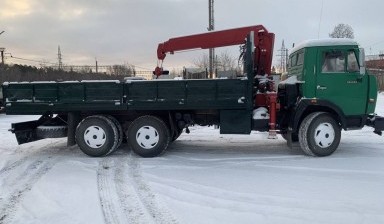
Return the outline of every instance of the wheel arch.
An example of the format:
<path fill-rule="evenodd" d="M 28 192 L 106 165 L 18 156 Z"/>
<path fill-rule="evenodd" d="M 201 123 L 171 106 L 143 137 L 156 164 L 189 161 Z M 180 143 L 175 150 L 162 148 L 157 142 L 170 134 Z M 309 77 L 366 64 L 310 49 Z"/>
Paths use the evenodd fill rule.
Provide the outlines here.
<path fill-rule="evenodd" d="M 331 102 L 324 100 L 318 100 L 314 101 L 313 99 L 305 99 L 300 101 L 293 114 L 293 115 L 290 120 L 289 127 L 290 128 L 291 128 L 293 133 L 296 133 L 301 123 L 305 117 L 314 112 L 325 112 L 331 115 L 335 120 L 335 121 L 339 123 L 343 129 L 346 129 L 347 125 L 346 117 L 342 111 L 338 106 Z"/>

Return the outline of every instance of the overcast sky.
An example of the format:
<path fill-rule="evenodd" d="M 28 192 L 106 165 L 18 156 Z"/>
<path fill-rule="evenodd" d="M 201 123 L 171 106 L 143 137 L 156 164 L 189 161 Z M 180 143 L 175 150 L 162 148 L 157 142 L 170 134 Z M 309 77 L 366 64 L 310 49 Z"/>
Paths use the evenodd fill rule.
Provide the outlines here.
<path fill-rule="evenodd" d="M 5 47 L 7 52 L 16 57 L 57 63 L 57 49 L 60 44 L 64 64 L 83 65 L 93 65 L 96 57 L 100 64 L 117 64 L 128 63 L 145 68 L 152 69 L 156 64 L 156 51 L 158 43 L 163 42 L 173 37 L 206 32 L 208 24 L 208 0 L 0 0 L 0 31 L 5 31 L 0 37 L 0 47 Z M 355 40 L 365 47 L 367 54 L 377 54 L 384 49 L 384 34 L 382 20 L 382 11 L 384 7 L 384 0 L 368 0 L 364 1 L 348 0 L 323 0 L 323 12 L 321 17 L 322 0 L 215 0 L 215 22 L 216 30 L 261 24 L 276 34 L 275 49 L 274 55 L 277 56 L 283 38 L 287 47 L 307 39 L 326 38 L 336 24 L 345 23 L 353 27 L 355 34 Z M 207 51 L 171 55 L 166 58 L 164 65 L 168 67 L 177 67 L 191 64 L 193 59 Z M 29 64 L 34 64 L 32 62 L 10 59 L 6 62 Z"/>

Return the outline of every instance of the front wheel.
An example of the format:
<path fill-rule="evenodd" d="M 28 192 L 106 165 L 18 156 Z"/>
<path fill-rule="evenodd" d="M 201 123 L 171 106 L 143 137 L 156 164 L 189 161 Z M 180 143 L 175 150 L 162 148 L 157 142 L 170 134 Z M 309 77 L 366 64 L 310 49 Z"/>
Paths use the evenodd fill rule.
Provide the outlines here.
<path fill-rule="evenodd" d="M 148 115 L 140 117 L 134 120 L 129 127 L 128 132 L 128 142 L 133 151 L 137 154 L 143 157 L 154 157 L 160 155 L 167 148 L 169 143 L 171 139 L 170 132 L 167 125 L 164 122 L 164 121 L 157 117 Z"/>
<path fill-rule="evenodd" d="M 300 146 L 304 153 L 311 156 L 329 156 L 337 149 L 340 142 L 341 136 L 341 127 L 330 114 L 323 112 L 314 112 L 316 113 L 309 114 L 302 122 L 299 129 L 299 140 Z"/>

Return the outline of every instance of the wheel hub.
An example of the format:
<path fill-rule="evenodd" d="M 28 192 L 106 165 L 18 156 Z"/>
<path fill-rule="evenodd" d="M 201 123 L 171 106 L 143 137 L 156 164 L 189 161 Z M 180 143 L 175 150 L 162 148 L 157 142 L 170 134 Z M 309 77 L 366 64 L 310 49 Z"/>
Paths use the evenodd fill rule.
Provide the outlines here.
<path fill-rule="evenodd" d="M 136 136 L 136 140 L 138 144 L 142 147 L 146 149 L 150 149 L 154 147 L 158 144 L 159 140 L 159 136 L 158 132 L 154 127 L 150 126 L 143 126 L 137 131 Z"/>
<path fill-rule="evenodd" d="M 315 136 L 314 136 L 317 147 L 318 146 L 321 148 L 326 148 L 328 147 L 334 142 L 335 138 L 335 131 L 333 127 L 330 123 L 322 123 L 316 128 L 315 132 Z"/>
<path fill-rule="evenodd" d="M 99 148 L 103 146 L 106 141 L 106 136 L 105 132 L 101 127 L 97 126 L 91 126 L 87 128 L 84 133 L 84 138 L 85 142 L 89 147 L 94 148 Z"/>

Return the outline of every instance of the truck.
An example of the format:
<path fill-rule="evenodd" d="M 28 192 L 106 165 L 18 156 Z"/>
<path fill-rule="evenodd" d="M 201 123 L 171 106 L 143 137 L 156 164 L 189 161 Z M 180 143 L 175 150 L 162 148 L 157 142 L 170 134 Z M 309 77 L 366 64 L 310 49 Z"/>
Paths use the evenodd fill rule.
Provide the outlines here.
<path fill-rule="evenodd" d="M 17 123 L 13 123 L 10 130 L 16 135 L 18 143 L 22 144 L 46 138 L 67 137 L 68 146 L 76 144 L 85 154 L 96 157 L 105 156 L 113 152 L 124 142 L 137 154 L 143 157 L 154 157 L 163 153 L 171 143 L 177 139 L 183 131 L 189 133 L 189 127 L 195 125 L 218 125 L 221 134 L 249 134 L 253 131 L 268 132 L 268 138 L 276 139 L 278 134 L 287 140 L 287 146 L 299 145 L 305 155 L 321 157 L 331 155 L 339 146 L 341 138 L 341 130 L 361 129 L 365 126 L 373 127 L 374 133 L 381 135 L 384 128 L 384 119 L 374 113 L 377 99 L 377 85 L 375 77 L 366 73 L 364 51 L 355 41 L 342 39 L 311 40 L 296 46 L 289 55 L 288 78 L 279 84 L 277 90 L 271 78 L 271 69 L 274 40 L 275 35 L 261 25 L 252 26 L 172 38 L 157 47 L 158 64 L 153 74 L 159 76 L 167 72 L 162 67 L 166 55 L 185 50 L 215 48 L 240 44 L 242 50 L 243 76 L 235 79 L 167 80 L 163 79 L 145 80 L 105 81 L 107 80 L 87 81 L 41 82 L 3 83 L 3 90 L 6 114 L 21 115 L 42 115 L 38 120 Z"/>

